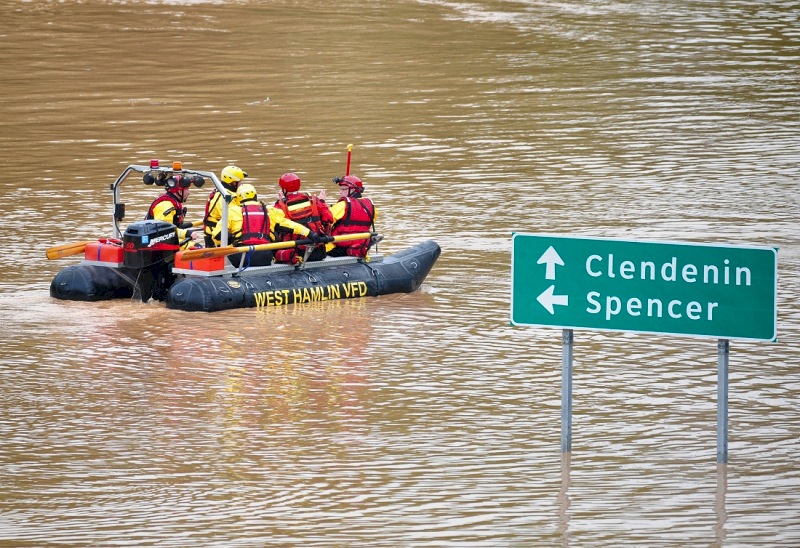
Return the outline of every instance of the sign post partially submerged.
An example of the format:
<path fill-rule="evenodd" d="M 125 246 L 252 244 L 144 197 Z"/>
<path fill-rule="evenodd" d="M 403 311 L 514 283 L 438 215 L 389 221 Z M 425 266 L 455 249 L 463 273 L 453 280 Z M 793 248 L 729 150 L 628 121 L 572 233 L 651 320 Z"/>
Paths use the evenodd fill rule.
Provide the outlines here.
<path fill-rule="evenodd" d="M 512 279 L 511 324 L 563 328 L 562 391 L 562 453 L 571 451 L 572 330 L 578 328 L 597 330 L 669 334 L 718 338 L 718 417 L 717 462 L 727 462 L 727 415 L 728 339 L 776 341 L 777 332 L 777 248 L 607 239 L 551 235 L 513 234 L 512 239 Z"/>

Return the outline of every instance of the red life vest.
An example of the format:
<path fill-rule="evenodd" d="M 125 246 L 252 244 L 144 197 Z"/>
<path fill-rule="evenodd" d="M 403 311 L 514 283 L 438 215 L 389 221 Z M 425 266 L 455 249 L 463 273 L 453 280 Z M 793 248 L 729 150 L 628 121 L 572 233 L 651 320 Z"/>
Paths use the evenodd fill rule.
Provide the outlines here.
<path fill-rule="evenodd" d="M 338 201 L 346 201 L 346 208 L 344 216 L 336 222 L 332 230 L 332 236 L 370 231 L 374 223 L 375 209 L 373 202 L 368 198 L 360 198 L 344 197 Z M 335 246 L 345 248 L 348 250 L 347 254 L 352 256 L 363 257 L 367 255 L 370 241 L 369 239 L 340 242 L 335 242 Z"/>
<path fill-rule="evenodd" d="M 175 197 L 168 193 L 165 193 L 154 200 L 150 207 L 144 220 L 149 220 L 154 219 L 154 212 L 157 205 L 162 202 L 168 201 L 173 205 L 172 209 L 167 209 L 164 214 L 167 214 L 174 210 L 175 214 L 172 221 L 175 226 L 179 226 L 183 222 L 186 211 L 179 201 Z"/>
<path fill-rule="evenodd" d="M 346 201 L 346 208 L 345 213 L 341 219 L 336 223 L 332 231 L 332 235 L 338 235 L 369 231 L 373 225 L 374 221 L 375 210 L 373 202 L 368 198 L 358 198 L 345 197 L 340 199 L 340 201 Z M 337 242 L 336 245 L 342 247 L 350 247 L 354 242 Z"/>
<path fill-rule="evenodd" d="M 241 206 L 242 212 L 242 228 L 241 243 L 244 245 L 251 245 L 269 243 L 270 224 L 266 204 L 251 201 Z"/>
<path fill-rule="evenodd" d="M 324 204 L 320 204 L 317 196 L 301 192 L 297 192 L 276 201 L 275 205 L 283 211 L 286 218 L 303 225 L 319 234 L 327 234 L 327 229 L 326 225 L 333 221 L 332 216 L 329 209 Z M 289 241 L 300 237 L 280 227 L 275 227 L 276 237 L 279 241 Z"/>

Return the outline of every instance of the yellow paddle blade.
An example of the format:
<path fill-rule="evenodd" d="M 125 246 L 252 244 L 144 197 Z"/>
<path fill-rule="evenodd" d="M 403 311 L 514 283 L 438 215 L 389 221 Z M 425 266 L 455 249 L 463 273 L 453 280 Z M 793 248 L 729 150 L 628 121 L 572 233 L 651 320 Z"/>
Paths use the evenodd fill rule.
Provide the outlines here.
<path fill-rule="evenodd" d="M 90 241 L 85 242 L 79 242 L 61 245 L 50 248 L 46 251 L 46 255 L 49 260 L 52 260 L 77 254 L 83 253 L 87 245 L 94 242 Z"/>

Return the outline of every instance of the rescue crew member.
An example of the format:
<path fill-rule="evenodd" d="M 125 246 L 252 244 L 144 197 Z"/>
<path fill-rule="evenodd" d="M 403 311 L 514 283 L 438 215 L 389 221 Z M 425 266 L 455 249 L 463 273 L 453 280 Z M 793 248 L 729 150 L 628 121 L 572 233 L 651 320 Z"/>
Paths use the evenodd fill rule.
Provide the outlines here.
<path fill-rule="evenodd" d="M 190 178 L 177 174 L 164 179 L 165 193 L 155 199 L 150 206 L 145 218 L 147 220 L 157 220 L 167 222 L 176 226 L 178 238 L 181 243 L 181 250 L 196 246 L 193 240 L 199 239 L 200 230 L 190 230 L 191 223 L 184 223 L 187 209 L 184 205 L 190 193 Z"/>
<path fill-rule="evenodd" d="M 211 247 L 215 246 L 214 240 L 212 235 L 221 220 L 225 201 L 221 193 L 215 189 L 211 193 L 207 199 L 204 220 L 203 218 L 205 242 L 206 247 Z M 247 177 L 247 173 L 237 166 L 229 165 L 223 169 L 220 176 L 220 180 L 224 188 L 229 192 L 235 196 L 236 192 L 241 181 Z M 236 207 L 232 207 L 233 201 L 228 204 L 230 210 Z"/>
<path fill-rule="evenodd" d="M 325 201 L 324 189 L 320 197 L 300 191 L 301 179 L 294 173 L 286 173 L 279 178 L 279 198 L 274 205 L 276 209 L 280 209 L 286 218 L 303 225 L 321 236 L 328 235 L 334 219 Z M 294 264 L 300 262 L 301 256 L 305 256 L 307 246 L 302 245 L 290 249 L 278 250 L 275 254 L 275 262 Z M 297 234 L 277 226 L 275 230 L 276 241 L 289 241 L 298 238 Z M 318 261 L 325 258 L 325 246 L 316 245 L 305 260 L 311 261 Z"/>
<path fill-rule="evenodd" d="M 275 233 L 277 229 L 294 234 L 299 238 L 309 238 L 319 242 L 319 235 L 307 227 L 286 218 L 282 210 L 267 205 L 259 201 L 256 190 L 252 185 L 245 183 L 239 186 L 234 202 L 235 206 L 229 210 L 229 234 L 232 240 L 231 245 L 238 246 L 265 244 L 275 240 Z M 266 266 L 272 263 L 273 253 L 269 250 L 250 251 L 245 259 L 245 266 Z M 228 255 L 231 264 L 238 267 L 241 263 L 241 254 Z M 221 227 L 213 233 L 214 240 L 218 245 Z"/>
<path fill-rule="evenodd" d="M 342 178 L 336 177 L 332 180 L 340 186 L 340 198 L 330 209 L 334 219 L 330 235 L 335 236 L 347 234 L 372 231 L 378 212 L 371 199 L 366 197 L 362 197 L 364 186 L 361 180 L 355 175 L 348 175 Z M 349 256 L 366 257 L 371 243 L 369 237 L 368 239 L 339 242 L 334 242 L 327 244 L 327 254 L 332 257 Z"/>

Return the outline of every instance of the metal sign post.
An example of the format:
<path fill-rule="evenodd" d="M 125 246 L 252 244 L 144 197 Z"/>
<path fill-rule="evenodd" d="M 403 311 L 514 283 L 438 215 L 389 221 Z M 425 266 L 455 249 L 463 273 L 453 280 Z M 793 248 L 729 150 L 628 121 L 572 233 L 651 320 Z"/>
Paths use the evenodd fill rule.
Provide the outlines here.
<path fill-rule="evenodd" d="M 720 339 L 717 344 L 718 350 L 718 383 L 717 410 L 718 414 L 717 435 L 717 463 L 727 463 L 728 457 L 728 376 L 729 354 L 729 341 L 726 339 Z"/>
<path fill-rule="evenodd" d="M 561 449 L 562 453 L 567 453 L 571 452 L 572 440 L 572 375 L 574 337 L 572 329 L 564 329 L 562 333 L 562 406 L 561 429 Z"/>

